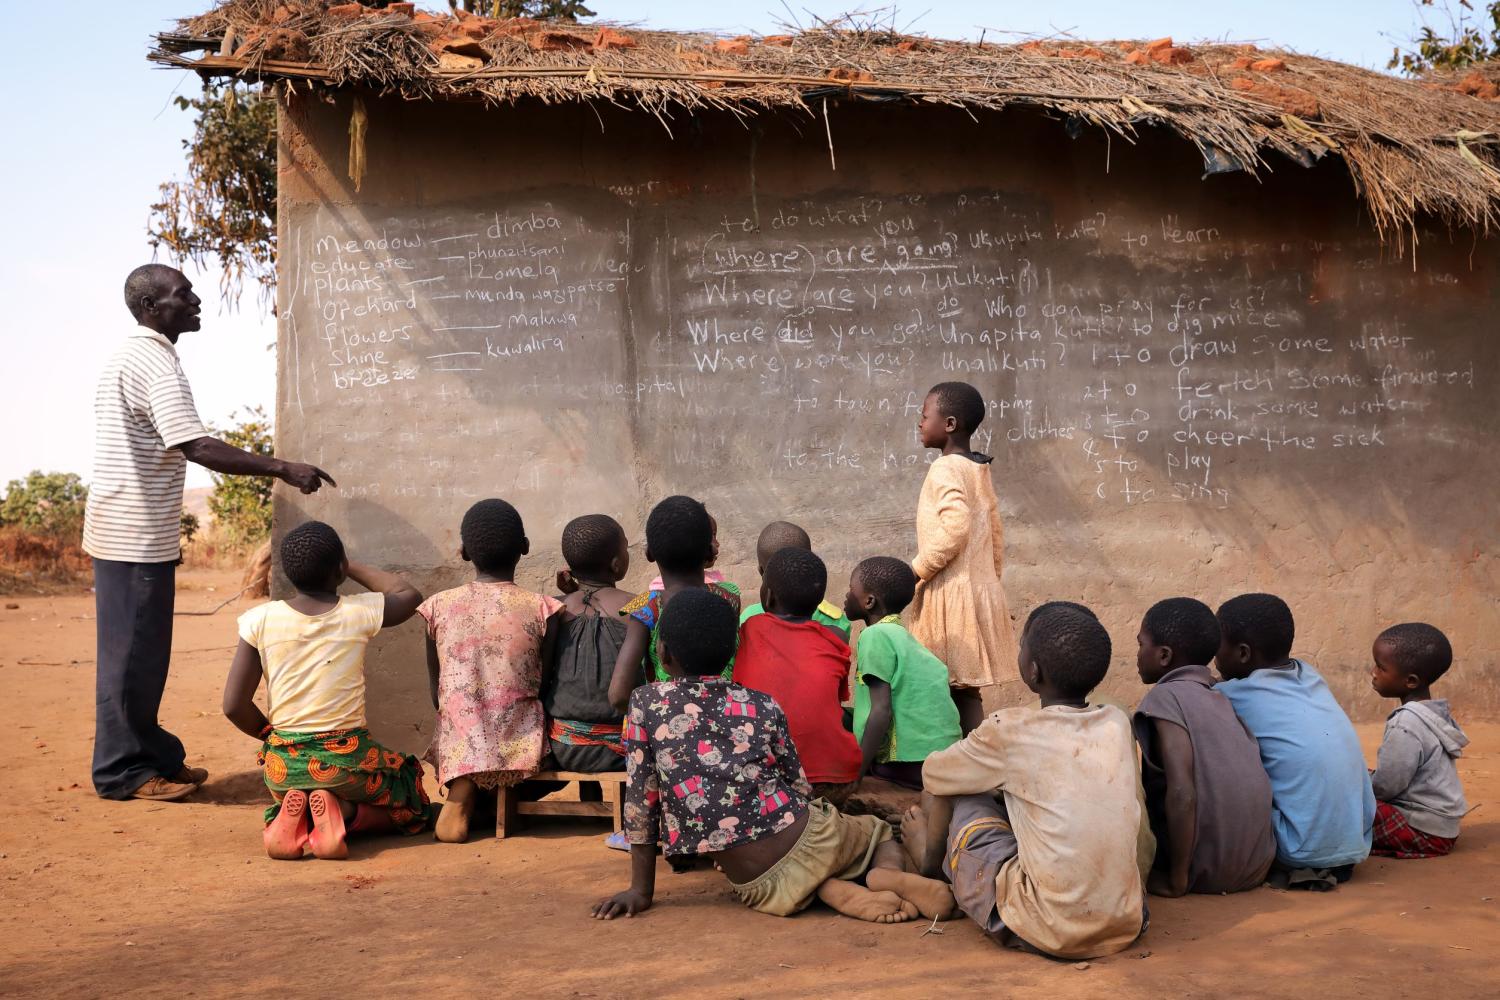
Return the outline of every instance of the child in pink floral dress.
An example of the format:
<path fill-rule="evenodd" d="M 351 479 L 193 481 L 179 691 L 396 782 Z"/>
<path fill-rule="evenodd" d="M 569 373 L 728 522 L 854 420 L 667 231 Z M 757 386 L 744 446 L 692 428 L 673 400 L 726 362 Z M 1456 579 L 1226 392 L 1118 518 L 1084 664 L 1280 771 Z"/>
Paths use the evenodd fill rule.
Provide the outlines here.
<path fill-rule="evenodd" d="M 457 843 L 465 841 L 480 791 L 512 786 L 537 771 L 548 747 L 540 691 L 550 619 L 563 606 L 558 600 L 522 589 L 513 582 L 516 563 L 530 549 L 519 513 L 504 500 L 488 499 L 471 506 L 461 523 L 461 557 L 475 565 L 475 581 L 428 598 L 417 610 L 427 623 L 429 671 L 437 717 L 433 741 L 427 755 L 447 796 L 435 830 L 439 841 Z"/>

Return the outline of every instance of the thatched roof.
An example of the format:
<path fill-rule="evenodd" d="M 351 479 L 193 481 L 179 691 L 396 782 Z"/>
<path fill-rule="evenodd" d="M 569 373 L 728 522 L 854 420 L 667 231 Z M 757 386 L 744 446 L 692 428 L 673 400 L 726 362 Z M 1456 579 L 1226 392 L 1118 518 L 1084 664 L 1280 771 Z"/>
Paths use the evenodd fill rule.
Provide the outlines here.
<path fill-rule="evenodd" d="M 845 24 L 785 35 L 729 38 L 610 25 L 576 25 L 427 14 L 399 2 L 379 11 L 318 0 L 230 0 L 160 36 L 152 60 L 213 75 L 306 82 L 315 86 L 358 86 L 415 99 L 509 102 L 528 97 L 548 102 L 601 100 L 654 113 L 668 128 L 675 113 L 723 108 L 745 116 L 778 106 L 811 110 L 828 97 L 899 99 L 980 110 L 1029 104 L 1131 137 L 1142 126 L 1168 127 L 1200 148 L 1210 169 L 1239 167 L 1257 174 L 1272 168 L 1274 152 L 1306 165 L 1328 153 L 1341 157 L 1382 238 L 1403 242 L 1424 213 L 1450 225 L 1486 230 L 1500 219 L 1500 107 L 1494 89 L 1441 80 L 1412 81 L 1321 59 L 1249 46 L 1058 40 L 1008 44 L 939 41 Z"/>

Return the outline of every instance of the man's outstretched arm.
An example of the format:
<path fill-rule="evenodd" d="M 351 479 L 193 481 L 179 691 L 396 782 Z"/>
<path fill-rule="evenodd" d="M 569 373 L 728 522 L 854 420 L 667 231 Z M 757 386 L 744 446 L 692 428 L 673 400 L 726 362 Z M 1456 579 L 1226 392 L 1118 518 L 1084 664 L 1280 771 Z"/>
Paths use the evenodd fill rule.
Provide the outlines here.
<path fill-rule="evenodd" d="M 279 479 L 307 494 L 315 493 L 324 482 L 336 486 L 334 479 L 326 472 L 313 465 L 259 455 L 241 449 L 209 436 L 202 436 L 182 443 L 179 447 L 188 460 L 222 474 L 266 476 Z"/>

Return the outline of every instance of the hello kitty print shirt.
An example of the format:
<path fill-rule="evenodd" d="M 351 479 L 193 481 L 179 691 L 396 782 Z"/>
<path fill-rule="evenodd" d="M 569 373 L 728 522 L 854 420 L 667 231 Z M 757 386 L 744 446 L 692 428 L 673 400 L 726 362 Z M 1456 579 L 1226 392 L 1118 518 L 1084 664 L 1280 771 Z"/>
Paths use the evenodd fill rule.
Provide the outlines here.
<path fill-rule="evenodd" d="M 780 706 L 769 696 L 715 676 L 651 683 L 633 691 L 623 731 L 628 781 L 624 806 L 624 826 L 630 844 L 662 844 L 666 855 L 685 855 L 716 852 L 763 838 L 793 824 L 806 809 L 811 792 Z"/>

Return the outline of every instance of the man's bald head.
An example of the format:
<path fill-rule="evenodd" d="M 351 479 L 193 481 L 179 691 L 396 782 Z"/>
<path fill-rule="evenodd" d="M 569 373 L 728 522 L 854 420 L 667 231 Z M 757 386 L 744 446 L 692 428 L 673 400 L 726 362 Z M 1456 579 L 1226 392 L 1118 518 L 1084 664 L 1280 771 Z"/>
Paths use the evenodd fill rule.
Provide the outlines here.
<path fill-rule="evenodd" d="M 812 546 L 808 533 L 801 527 L 786 521 L 776 521 L 767 525 L 760 534 L 757 543 L 757 560 L 763 574 L 771 557 L 784 548 L 796 548 L 811 551 Z"/>
<path fill-rule="evenodd" d="M 182 277 L 181 272 L 167 265 L 155 263 L 140 266 L 131 271 L 125 282 L 124 288 L 125 302 L 133 317 L 140 321 L 142 317 L 146 300 L 161 298 L 165 292 L 169 290 L 172 277 Z"/>
<path fill-rule="evenodd" d="M 192 291 L 192 284 L 181 271 L 165 264 L 151 263 L 135 268 L 127 277 L 124 287 L 125 304 L 137 322 L 174 340 L 179 333 L 199 329 L 199 309 L 201 301 Z"/>

